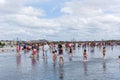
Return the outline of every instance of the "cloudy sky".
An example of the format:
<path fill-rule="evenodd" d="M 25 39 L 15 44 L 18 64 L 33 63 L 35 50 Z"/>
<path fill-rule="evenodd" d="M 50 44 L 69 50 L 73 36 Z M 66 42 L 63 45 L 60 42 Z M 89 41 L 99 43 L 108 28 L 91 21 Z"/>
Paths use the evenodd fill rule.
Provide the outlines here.
<path fill-rule="evenodd" d="M 44 39 L 53 40 L 72 40 L 73 38 L 76 40 L 100 40 L 105 39 L 103 40 L 114 39 L 120 39 L 120 0 L 0 0 L 0 39 L 8 39 L 12 40 L 17 38 L 24 40 Z"/>

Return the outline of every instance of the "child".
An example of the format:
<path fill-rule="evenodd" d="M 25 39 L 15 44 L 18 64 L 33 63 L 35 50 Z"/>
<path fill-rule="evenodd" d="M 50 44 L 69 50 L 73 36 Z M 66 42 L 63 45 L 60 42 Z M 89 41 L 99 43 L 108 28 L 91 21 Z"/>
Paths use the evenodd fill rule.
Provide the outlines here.
<path fill-rule="evenodd" d="M 32 53 L 30 57 L 32 58 L 36 58 L 35 57 L 37 54 L 37 49 L 33 48 L 32 51 Z"/>
<path fill-rule="evenodd" d="M 63 48 L 61 44 L 58 45 L 59 58 L 59 62 L 63 61 L 61 62 L 64 63 L 63 52 Z"/>
<path fill-rule="evenodd" d="M 53 51 L 53 59 L 52 57 L 54 64 L 56 62 L 57 56 L 57 51 L 55 51 L 57 50 Z"/>
<path fill-rule="evenodd" d="M 105 59 L 105 54 L 106 56 L 105 52 L 106 54 L 106 50 L 104 46 L 103 49 L 103 59 Z"/>
<path fill-rule="evenodd" d="M 84 49 L 83 58 L 83 60 L 87 60 L 87 56 L 86 49 Z"/>
<path fill-rule="evenodd" d="M 70 47 L 69 50 L 69 54 L 72 55 L 73 51 L 72 52 L 72 47 Z"/>

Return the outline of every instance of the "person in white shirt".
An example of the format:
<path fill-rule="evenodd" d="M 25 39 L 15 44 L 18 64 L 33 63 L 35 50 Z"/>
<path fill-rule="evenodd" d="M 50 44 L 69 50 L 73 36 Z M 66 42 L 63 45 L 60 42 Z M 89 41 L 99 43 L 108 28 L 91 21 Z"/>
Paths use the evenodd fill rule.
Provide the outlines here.
<path fill-rule="evenodd" d="M 46 57 L 47 59 L 47 55 L 49 48 L 49 46 L 46 42 L 43 47 L 43 58 L 45 53 Z"/>

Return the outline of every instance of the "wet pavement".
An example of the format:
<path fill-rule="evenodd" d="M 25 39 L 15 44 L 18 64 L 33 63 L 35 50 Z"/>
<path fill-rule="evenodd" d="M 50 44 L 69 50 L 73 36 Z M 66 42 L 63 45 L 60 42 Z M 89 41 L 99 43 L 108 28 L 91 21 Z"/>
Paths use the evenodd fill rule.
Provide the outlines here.
<path fill-rule="evenodd" d="M 74 53 L 73 57 L 71 60 L 69 57 L 65 50 L 65 52 L 64 56 L 65 60 L 64 64 L 59 64 L 58 61 L 55 65 L 52 60 L 52 55 L 49 51 L 47 61 L 42 58 L 42 52 L 39 52 L 40 56 L 38 59 L 33 59 L 29 58 L 30 54 L 31 53 L 27 53 L 21 52 L 21 56 L 16 56 L 16 53 L 11 51 L 6 53 L 6 51 L 4 54 L 4 52 L 0 54 L 0 80 L 120 80 L 120 61 L 118 58 L 118 57 L 120 54 L 120 47 L 118 46 L 114 46 L 113 48 L 109 47 L 107 47 L 106 51 L 106 58 L 104 61 L 102 58 L 102 50 L 98 48 L 96 48 L 93 50 L 92 50 L 89 48 L 87 48 L 88 57 L 88 61 L 84 62 L 82 57 L 83 49 L 81 48 L 75 50 Z"/>

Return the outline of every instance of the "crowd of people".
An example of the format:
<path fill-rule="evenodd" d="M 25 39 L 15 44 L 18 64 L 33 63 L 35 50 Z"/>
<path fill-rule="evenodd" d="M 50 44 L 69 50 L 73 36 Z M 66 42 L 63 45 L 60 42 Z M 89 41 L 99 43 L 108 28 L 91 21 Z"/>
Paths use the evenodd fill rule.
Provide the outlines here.
<path fill-rule="evenodd" d="M 111 42 L 87 42 L 77 43 L 73 42 L 61 43 L 51 43 L 45 42 L 41 44 L 39 43 L 33 43 L 29 44 L 31 43 L 26 43 L 22 44 L 18 42 L 16 45 L 16 47 L 17 55 L 21 55 L 21 53 L 19 52 L 24 51 L 24 53 L 31 51 L 31 53 L 30 58 L 34 59 L 39 58 L 39 54 L 42 54 L 43 58 L 43 59 L 47 59 L 48 53 L 51 53 L 53 62 L 56 63 L 57 59 L 57 57 L 60 63 L 64 63 L 64 55 L 62 55 L 66 52 L 63 50 L 66 50 L 70 57 L 73 57 L 73 51 L 77 48 L 78 48 L 82 47 L 83 51 L 83 61 L 87 61 L 88 57 L 89 57 L 87 51 L 87 49 L 85 48 L 90 47 L 92 51 L 93 50 L 94 50 L 95 47 L 98 47 L 102 49 L 101 54 L 102 52 L 103 58 L 104 60 L 106 56 L 106 48 L 107 46 L 111 46 L 112 47 L 116 45 L 120 45 L 120 44 L 115 43 Z M 120 58 L 120 56 L 117 57 Z M 43 53 L 40 53 L 41 52 Z"/>

